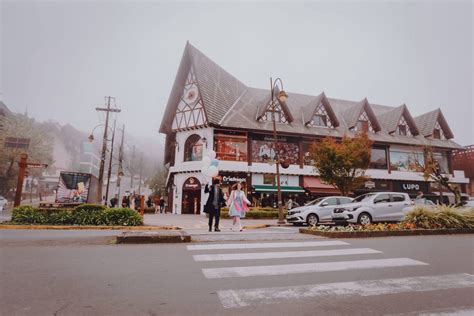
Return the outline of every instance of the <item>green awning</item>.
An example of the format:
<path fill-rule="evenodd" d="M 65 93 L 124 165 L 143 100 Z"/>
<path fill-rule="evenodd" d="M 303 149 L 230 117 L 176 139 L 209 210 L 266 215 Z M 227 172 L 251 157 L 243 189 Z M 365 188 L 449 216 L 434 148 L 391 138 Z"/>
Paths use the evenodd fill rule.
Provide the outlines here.
<path fill-rule="evenodd" d="M 253 186 L 257 192 L 277 192 L 277 186 L 267 185 L 253 185 Z M 281 186 L 281 192 L 283 192 L 304 193 L 305 191 L 302 187 L 298 186 Z"/>

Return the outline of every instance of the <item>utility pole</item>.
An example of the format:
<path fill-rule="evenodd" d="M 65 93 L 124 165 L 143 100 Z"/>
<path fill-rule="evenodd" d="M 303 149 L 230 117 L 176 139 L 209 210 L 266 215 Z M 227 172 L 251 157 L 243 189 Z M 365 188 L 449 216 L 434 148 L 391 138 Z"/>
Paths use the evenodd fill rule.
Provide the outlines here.
<path fill-rule="evenodd" d="M 130 191 L 131 193 L 133 189 L 134 171 L 135 171 L 134 169 L 135 151 L 135 145 L 133 145 L 132 155 L 130 167 L 129 169 L 131 174 L 130 187 Z"/>
<path fill-rule="evenodd" d="M 123 149 L 124 139 L 125 125 L 123 124 L 122 132 L 122 136 L 121 141 L 119 152 L 119 165 L 117 175 L 117 187 L 119 203 L 121 201 L 120 198 L 120 191 L 121 179 L 124 174 L 123 173 Z"/>
<path fill-rule="evenodd" d="M 105 199 L 106 204 L 108 201 L 108 197 L 110 181 L 111 174 L 112 168 L 113 152 L 114 146 L 115 130 L 116 124 L 116 120 L 114 120 L 113 135 L 112 133 L 111 147 L 110 154 L 108 171 L 107 180 L 106 192 Z"/>
<path fill-rule="evenodd" d="M 116 108 L 111 110 L 110 106 L 110 102 L 112 97 L 108 96 L 107 99 L 108 99 L 107 104 L 107 108 L 104 108 L 96 107 L 96 111 L 101 111 L 106 112 L 106 118 L 103 138 L 103 142 L 101 155 L 101 159 L 99 172 L 99 176 L 98 183 L 99 181 L 99 186 L 97 194 L 98 201 L 102 201 L 102 192 L 104 172 L 105 162 L 106 158 L 107 144 L 107 136 L 108 130 L 109 116 L 110 112 L 121 112 L 121 110 Z"/>
<path fill-rule="evenodd" d="M 141 193 L 142 179 L 143 163 L 143 153 L 141 153 L 140 159 L 140 163 L 139 180 L 139 187 L 138 189 L 140 195 Z"/>

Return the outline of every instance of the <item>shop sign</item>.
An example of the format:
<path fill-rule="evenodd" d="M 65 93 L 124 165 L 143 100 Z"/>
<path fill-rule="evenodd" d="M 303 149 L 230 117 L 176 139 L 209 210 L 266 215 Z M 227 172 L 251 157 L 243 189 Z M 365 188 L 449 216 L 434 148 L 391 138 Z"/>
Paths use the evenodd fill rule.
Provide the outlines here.
<path fill-rule="evenodd" d="M 394 182 L 394 189 L 398 191 L 407 192 L 416 192 L 420 191 L 424 192 L 428 192 L 428 183 L 418 182 L 408 182 L 396 181 L 398 182 Z"/>
<path fill-rule="evenodd" d="M 419 190 L 420 188 L 419 184 L 412 184 L 414 183 L 410 184 L 404 183 L 403 182 L 402 187 L 405 190 Z"/>
<path fill-rule="evenodd" d="M 224 183 L 237 182 L 245 182 L 247 181 L 246 177 L 232 176 L 224 176 L 223 175 L 222 180 Z"/>
<path fill-rule="evenodd" d="M 374 189 L 376 185 L 375 182 L 371 181 L 366 181 L 365 184 L 365 188 L 372 189 Z"/>
<path fill-rule="evenodd" d="M 189 178 L 184 184 L 183 189 L 186 189 L 195 190 L 200 188 L 200 184 L 199 181 L 194 178 Z"/>

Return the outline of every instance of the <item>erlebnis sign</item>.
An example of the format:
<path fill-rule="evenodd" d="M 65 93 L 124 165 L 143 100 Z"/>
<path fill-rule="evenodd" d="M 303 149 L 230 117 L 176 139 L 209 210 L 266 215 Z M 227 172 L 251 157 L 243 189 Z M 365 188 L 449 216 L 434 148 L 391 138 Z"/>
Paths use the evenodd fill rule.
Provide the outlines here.
<path fill-rule="evenodd" d="M 223 175 L 222 180 L 224 183 L 237 182 L 246 182 L 247 180 L 246 178 L 237 176 L 224 176 Z"/>

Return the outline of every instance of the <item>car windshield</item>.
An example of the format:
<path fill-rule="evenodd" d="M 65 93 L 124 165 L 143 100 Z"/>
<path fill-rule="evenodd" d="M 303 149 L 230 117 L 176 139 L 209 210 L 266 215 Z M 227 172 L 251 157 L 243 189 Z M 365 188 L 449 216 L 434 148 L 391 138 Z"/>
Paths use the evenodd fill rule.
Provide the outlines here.
<path fill-rule="evenodd" d="M 370 194 L 366 194 L 356 197 L 353 201 L 353 203 L 361 202 L 369 200 L 376 194 L 372 193 L 368 193 Z"/>
<path fill-rule="evenodd" d="M 311 201 L 305 204 L 306 205 L 315 205 L 322 201 L 324 199 L 322 198 L 318 198 L 318 199 Z"/>

